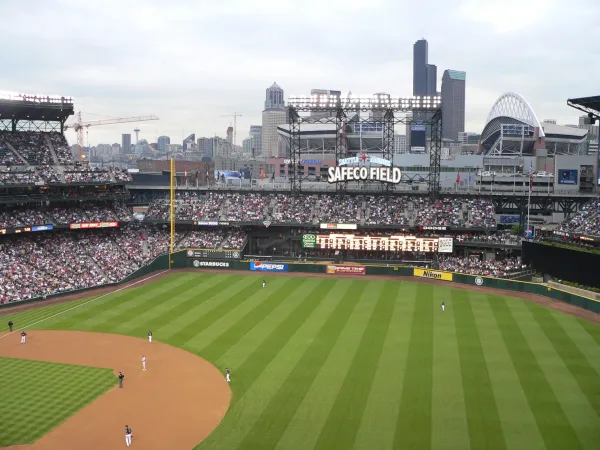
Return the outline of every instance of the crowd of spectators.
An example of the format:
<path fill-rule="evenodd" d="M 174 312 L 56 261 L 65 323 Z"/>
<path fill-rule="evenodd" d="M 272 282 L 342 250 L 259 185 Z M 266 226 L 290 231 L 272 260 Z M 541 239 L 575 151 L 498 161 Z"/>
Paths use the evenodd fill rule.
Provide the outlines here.
<path fill-rule="evenodd" d="M 148 227 L 137 222 L 126 227 L 108 230 L 62 231 L 9 236 L 4 236 L 0 241 L 0 304 L 77 289 L 92 287 L 108 283 L 120 281 L 158 256 L 168 252 L 170 235 L 167 227 Z M 177 250 L 190 247 L 240 249 L 247 236 L 242 232 L 217 229 L 204 229 L 176 233 Z"/>
<path fill-rule="evenodd" d="M 316 195 L 306 195 L 294 197 L 284 194 L 279 194 L 275 196 L 275 205 L 271 216 L 271 220 L 277 223 L 291 223 L 304 224 L 313 222 L 316 216 L 315 212 L 318 198 L 320 198 Z"/>
<path fill-rule="evenodd" d="M 366 199 L 368 213 L 365 219 L 365 224 L 370 225 L 389 225 L 393 224 L 400 225 L 409 225 L 409 219 L 407 215 L 409 197 L 405 196 L 367 196 Z"/>
<path fill-rule="evenodd" d="M 67 141 L 63 134 L 56 132 L 50 132 L 48 134 L 51 144 L 54 149 L 56 156 L 58 160 L 59 164 L 64 165 L 74 164 L 72 153 Z"/>
<path fill-rule="evenodd" d="M 176 202 L 176 215 L 179 220 L 218 220 L 254 222 L 267 220 L 273 223 L 311 223 L 317 220 L 322 223 L 353 223 L 367 225 L 399 225 L 448 226 L 473 228 L 478 227 L 496 227 L 493 206 L 489 198 L 466 199 L 451 197 L 443 197 L 432 204 L 427 198 L 419 196 L 400 195 L 394 196 L 371 196 L 299 195 L 279 194 L 275 195 L 254 193 L 249 194 L 233 193 L 208 193 L 198 195 L 178 196 Z M 166 197 L 152 202 L 147 217 L 152 220 L 169 220 L 169 203 Z"/>
<path fill-rule="evenodd" d="M 560 225 L 558 230 L 566 232 L 580 233 L 580 234 L 592 236 L 600 236 L 600 197 L 596 197 L 587 203 L 575 214 Z"/>
<path fill-rule="evenodd" d="M 0 166 L 8 166 L 17 165 L 21 164 L 21 161 L 4 142 L 2 133 L 0 135 Z"/>
<path fill-rule="evenodd" d="M 12 168 L 4 169 L 0 169 L 0 185 L 21 184 L 35 184 L 39 185 L 59 183 L 61 182 L 60 176 L 52 166 L 39 166 L 25 169 L 18 169 Z"/>
<path fill-rule="evenodd" d="M 46 142 L 47 133 L 27 131 L 15 133 L 3 133 L 1 138 L 4 144 L 8 144 L 24 158 L 30 165 L 52 165 L 54 162 L 50 149 Z"/>
<path fill-rule="evenodd" d="M 522 263 L 520 257 L 509 257 L 497 260 L 482 261 L 476 258 L 470 257 L 444 256 L 440 256 L 439 261 L 439 266 L 440 270 L 450 271 L 467 274 L 497 277 L 506 277 L 527 270 L 527 266 Z"/>
<path fill-rule="evenodd" d="M 115 221 L 128 222 L 133 220 L 132 214 L 126 206 L 120 202 L 86 202 L 82 203 L 78 203 L 77 206 L 70 205 L 66 206 L 55 206 L 49 208 L 34 204 L 30 206 L 20 207 L 8 207 L 0 210 L 0 228 L 17 227 L 50 224 L 64 224 L 90 222 L 100 222 Z"/>

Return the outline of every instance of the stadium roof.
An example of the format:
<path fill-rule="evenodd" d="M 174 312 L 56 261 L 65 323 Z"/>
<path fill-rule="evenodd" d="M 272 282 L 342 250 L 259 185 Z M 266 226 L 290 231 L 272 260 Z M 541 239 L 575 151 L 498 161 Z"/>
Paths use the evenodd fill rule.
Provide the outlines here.
<path fill-rule="evenodd" d="M 512 119 L 539 129 L 539 137 L 544 137 L 544 133 L 543 128 L 538 118 L 529 103 L 519 93 L 509 92 L 501 95 L 496 101 L 492 107 L 486 121 L 486 126 L 495 119 L 502 117 Z"/>
<path fill-rule="evenodd" d="M 10 120 L 14 119 L 22 121 L 30 121 L 65 122 L 68 117 L 74 114 L 73 103 L 58 103 L 17 100 L 0 99 L 0 120 Z"/>
<path fill-rule="evenodd" d="M 543 126 L 544 131 L 547 137 L 559 137 L 563 136 L 563 138 L 568 139 L 584 139 L 587 134 L 588 134 L 588 130 L 574 127 L 558 125 L 548 123 L 544 123 Z"/>
<path fill-rule="evenodd" d="M 587 97 L 571 99 L 567 99 L 567 104 L 570 106 L 585 112 L 589 114 L 590 113 L 599 118 L 600 118 L 600 96 L 590 96 L 592 97 Z"/>

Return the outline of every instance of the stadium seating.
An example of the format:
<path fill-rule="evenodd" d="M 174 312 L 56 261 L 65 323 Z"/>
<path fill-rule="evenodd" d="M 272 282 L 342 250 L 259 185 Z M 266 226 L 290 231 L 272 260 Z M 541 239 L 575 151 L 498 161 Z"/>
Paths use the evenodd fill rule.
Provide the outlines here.
<path fill-rule="evenodd" d="M 563 222 L 558 229 L 561 231 L 568 232 L 578 233 L 590 236 L 600 236 L 600 197 L 596 197 L 584 205 L 578 212 L 568 219 Z"/>
<path fill-rule="evenodd" d="M 49 233 L 5 236 L 0 241 L 0 303 L 12 302 L 40 296 L 101 285 L 122 280 L 161 254 L 167 253 L 169 245 L 169 233 L 167 228 L 156 228 L 134 223 L 129 226 L 112 230 L 55 231 Z M 193 231 L 176 234 L 177 249 L 191 247 L 239 249 L 246 239 L 244 232 L 234 232 L 214 229 Z M 65 217 L 73 217 L 75 215 L 63 212 Z"/>

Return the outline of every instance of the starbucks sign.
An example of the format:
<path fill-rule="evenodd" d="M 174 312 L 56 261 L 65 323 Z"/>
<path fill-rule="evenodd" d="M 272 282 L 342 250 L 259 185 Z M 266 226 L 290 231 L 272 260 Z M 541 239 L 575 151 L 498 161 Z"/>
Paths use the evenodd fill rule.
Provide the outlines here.
<path fill-rule="evenodd" d="M 303 234 L 302 237 L 302 247 L 305 248 L 316 248 L 317 235 L 315 234 Z"/>

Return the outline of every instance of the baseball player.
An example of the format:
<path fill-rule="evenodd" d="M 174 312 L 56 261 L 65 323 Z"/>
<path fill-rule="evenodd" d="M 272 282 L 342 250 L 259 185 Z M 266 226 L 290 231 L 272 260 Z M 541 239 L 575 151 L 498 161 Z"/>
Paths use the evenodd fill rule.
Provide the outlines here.
<path fill-rule="evenodd" d="M 129 425 L 125 425 L 125 438 L 126 446 L 129 447 L 132 445 L 132 430 L 127 426 Z"/>
<path fill-rule="evenodd" d="M 227 383 L 230 383 L 230 371 L 227 367 L 226 369 L 226 379 Z"/>
<path fill-rule="evenodd" d="M 152 333 L 150 330 L 148 333 L 148 339 L 149 343 L 152 343 Z"/>
<path fill-rule="evenodd" d="M 146 358 L 143 354 L 142 359 L 143 372 L 144 371 L 146 371 Z"/>
<path fill-rule="evenodd" d="M 264 279 L 262 282 L 262 287 L 265 288 L 266 286 L 266 282 Z"/>
<path fill-rule="evenodd" d="M 27 343 L 26 342 L 26 337 L 27 335 L 25 331 L 23 330 L 21 333 L 21 339 L 20 343 L 23 344 Z"/>
<path fill-rule="evenodd" d="M 118 378 L 119 380 L 119 388 L 123 388 L 124 373 L 123 375 L 122 372 L 119 372 Z"/>
<path fill-rule="evenodd" d="M 9 320 L 8 324 L 9 330 L 12 334 L 13 323 L 12 320 Z"/>
<path fill-rule="evenodd" d="M 443 301 L 441 305 L 442 312 L 446 311 L 445 310 L 445 304 Z"/>

